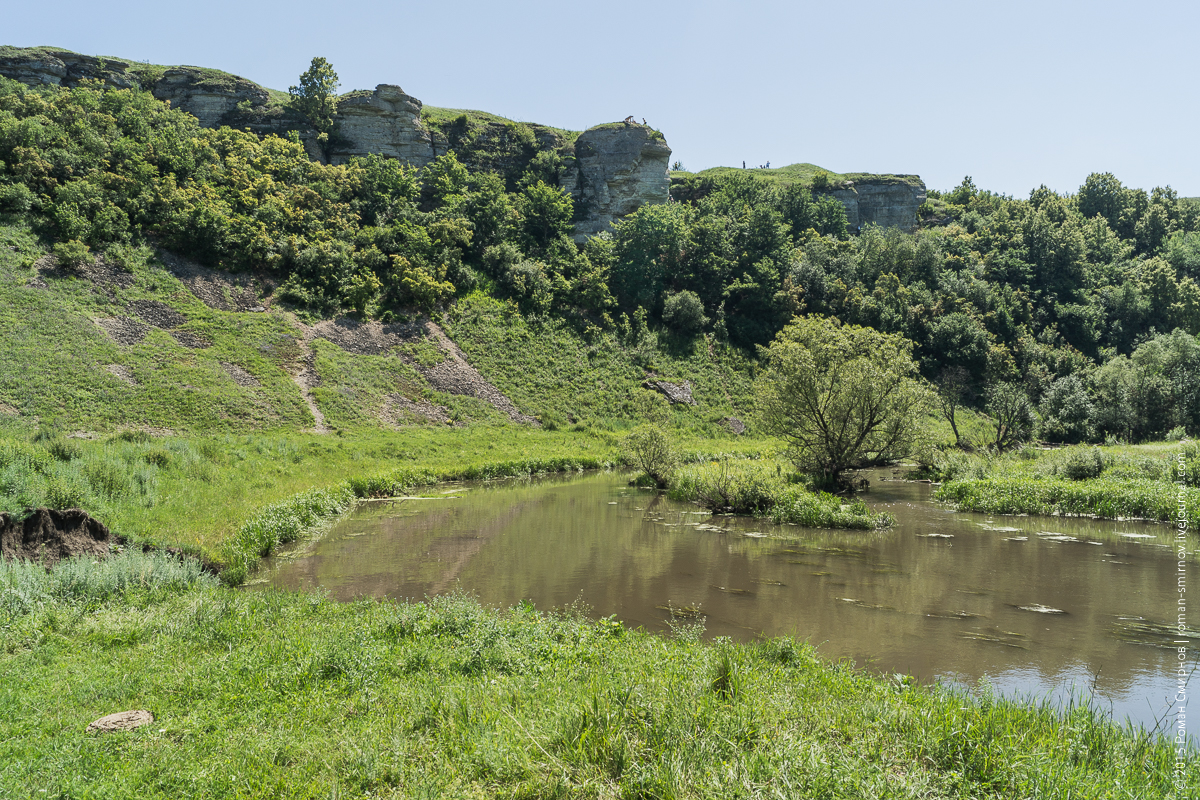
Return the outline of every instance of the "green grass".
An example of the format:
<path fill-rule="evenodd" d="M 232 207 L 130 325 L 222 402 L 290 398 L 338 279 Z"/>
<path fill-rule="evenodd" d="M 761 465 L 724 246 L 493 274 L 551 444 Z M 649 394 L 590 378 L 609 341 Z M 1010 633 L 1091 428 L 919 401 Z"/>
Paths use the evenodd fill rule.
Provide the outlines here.
<path fill-rule="evenodd" d="M 639 365 L 639 353 L 607 334 L 597 334 L 589 342 L 560 320 L 527 321 L 502 302 L 477 293 L 460 300 L 444 322 L 447 331 L 477 368 L 526 413 L 608 427 L 626 427 L 649 414 L 665 413 L 674 429 L 694 435 L 720 435 L 722 418 L 735 415 L 748 422 L 753 403 L 749 359 L 737 350 L 702 337 L 692 340 L 663 340 L 661 349 Z M 697 406 L 674 405 L 668 411 L 658 395 L 642 388 L 649 372 L 669 382 L 691 381 Z"/>
<path fill-rule="evenodd" d="M 782 186 L 786 186 L 798 183 L 807 186 L 811 186 L 813 179 L 818 173 L 827 172 L 835 185 L 848 180 L 856 183 L 867 182 L 879 184 L 893 184 L 920 185 L 920 176 L 910 175 L 876 174 L 859 172 L 837 173 L 809 163 L 797 163 L 781 167 L 762 169 L 752 167 L 745 169 L 734 167 L 715 167 L 695 172 L 672 173 L 672 177 L 721 178 L 733 175 L 748 175 Z"/>
<path fill-rule="evenodd" d="M 1189 520 L 1200 520 L 1200 450 L 1193 444 L 1182 446 L 1164 443 L 1147 445 L 1102 447 L 1078 446 L 1044 451 L 1032 447 L 1002 456 L 948 452 L 940 456 L 930 470 L 930 476 L 945 483 L 934 493 L 937 498 L 953 503 L 959 510 L 1007 514 L 1063 514 L 1170 521 L 1177 518 L 1181 498 Z M 1177 469 L 1179 453 L 1184 454 L 1182 484 Z"/>
<path fill-rule="evenodd" d="M 154 261 L 149 249 L 132 250 L 123 254 L 130 272 L 118 283 L 96 283 L 81 277 L 46 276 L 47 289 L 29 285 L 38 276 L 31 264 L 46 251 L 23 222 L 10 219 L 0 230 L 0 261 L 0 401 L 23 417 L 70 430 L 111 430 L 121 425 L 171 429 L 231 431 L 278 427 L 299 428 L 311 425 L 311 416 L 288 372 L 298 352 L 296 326 L 286 315 L 224 312 L 205 307 L 188 289 Z M 119 317 L 137 318 L 129 304 L 149 300 L 165 304 L 186 318 L 179 329 L 210 344 L 197 350 L 183 346 L 165 330 L 151 328 L 141 342 L 123 346 L 112 339 L 92 320 Z M 260 382 L 259 387 L 239 387 L 222 367 L 222 362 L 237 364 Z M 109 371 L 113 364 L 126 370 L 134 385 Z"/>
<path fill-rule="evenodd" d="M 887 513 L 873 514 L 860 499 L 847 501 L 825 492 L 812 492 L 804 484 L 791 481 L 785 472 L 791 466 L 775 460 L 739 461 L 722 458 L 713 462 L 683 466 L 670 477 L 669 494 L 673 499 L 696 502 L 715 511 L 770 518 L 776 523 L 785 523 L 822 528 L 878 529 L 894 523 L 894 519 Z"/>
<path fill-rule="evenodd" d="M 340 604 L 317 595 L 227 590 L 199 579 L 187 590 L 156 594 L 150 582 L 128 586 L 104 598 L 55 594 L 11 617 L 0 630 L 0 662 L 6 676 L 0 697 L 0 794 L 7 796 L 237 797 L 750 797 L 898 798 L 1169 797 L 1175 755 L 1168 743 L 1122 729 L 1082 702 L 1061 711 L 867 675 L 846 664 L 821 662 L 810 646 L 785 638 L 746 644 L 698 642 L 696 628 L 680 628 L 671 640 L 628 629 L 609 619 L 593 621 L 572 610 L 543 614 L 526 605 L 495 612 L 456 596 L 412 604 L 368 601 Z M 86 724 L 112 711 L 141 708 L 154 713 L 154 723 L 130 733 L 85 735 Z M 1184 797 L 1200 790 L 1200 763 L 1193 756 L 1183 763 Z"/>

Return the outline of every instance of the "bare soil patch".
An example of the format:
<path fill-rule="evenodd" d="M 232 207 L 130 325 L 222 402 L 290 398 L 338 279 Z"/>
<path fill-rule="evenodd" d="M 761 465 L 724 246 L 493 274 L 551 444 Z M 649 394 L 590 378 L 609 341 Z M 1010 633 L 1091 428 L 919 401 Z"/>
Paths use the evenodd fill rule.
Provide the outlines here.
<path fill-rule="evenodd" d="M 108 261 L 102 256 L 96 256 L 90 264 L 84 264 L 73 270 L 65 269 L 54 255 L 45 255 L 33 264 L 38 275 L 31 279 L 28 285 L 46 289 L 45 277 L 62 278 L 75 276 L 86 279 L 99 286 L 127 288 L 133 285 L 135 276 L 124 268 Z"/>
<path fill-rule="evenodd" d="M 169 333 L 180 345 L 190 349 L 205 349 L 211 346 L 211 342 L 195 333 L 189 331 L 179 330 L 170 330 Z"/>
<path fill-rule="evenodd" d="M 157 256 L 166 269 L 189 288 L 205 305 L 216 310 L 246 312 L 264 312 L 270 301 L 270 296 L 276 288 L 276 283 L 267 275 L 256 273 L 230 273 L 208 268 L 175 254 L 159 249 Z"/>
<path fill-rule="evenodd" d="M 387 423 L 395 427 L 402 427 L 407 424 L 420 423 L 433 423 L 446 424 L 450 423 L 449 412 L 445 407 L 423 399 L 410 399 L 400 394 L 390 394 L 385 397 L 385 403 L 380 413 L 380 417 Z"/>
<path fill-rule="evenodd" d="M 105 367 L 106 371 L 115 377 L 131 386 L 135 387 L 139 385 L 131 370 L 127 366 L 116 364 L 110 364 Z"/>
<path fill-rule="evenodd" d="M 220 361 L 222 367 L 230 377 L 237 385 L 245 387 L 261 387 L 261 382 L 250 373 L 235 363 Z"/>
<path fill-rule="evenodd" d="M 19 410 L 13 406 L 0 401 L 0 415 L 11 416 L 20 416 Z"/>
<path fill-rule="evenodd" d="M 113 545 L 123 543 L 122 539 L 110 533 L 108 528 L 81 509 L 54 510 L 39 507 L 21 521 L 7 513 L 0 513 L 0 555 L 9 560 L 23 559 L 42 563 L 49 568 L 63 559 L 86 555 L 101 556 L 107 555 Z"/>
<path fill-rule="evenodd" d="M 176 328 L 186 323 L 188 319 L 184 315 L 166 304 L 156 300 L 138 300 L 130 303 L 130 310 L 143 321 L 157 328 L 164 329 Z"/>
<path fill-rule="evenodd" d="M 111 339 L 124 346 L 130 346 L 141 342 L 150 331 L 150 327 L 141 322 L 127 317 L 118 316 L 105 318 L 94 318 L 93 320 Z"/>
<path fill-rule="evenodd" d="M 327 320 L 319 322 L 311 328 L 311 338 L 320 338 L 331 342 L 348 352 L 360 355 L 382 355 L 397 346 L 418 341 L 425 335 L 424 326 L 418 323 L 384 325 L 378 322 L 364 322 L 344 317 L 334 320 Z"/>

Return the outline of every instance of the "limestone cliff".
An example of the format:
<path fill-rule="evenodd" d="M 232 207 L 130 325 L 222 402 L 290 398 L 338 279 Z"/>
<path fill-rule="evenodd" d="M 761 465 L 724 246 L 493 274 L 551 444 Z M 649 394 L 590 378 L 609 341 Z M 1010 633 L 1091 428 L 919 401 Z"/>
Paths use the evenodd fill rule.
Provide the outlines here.
<path fill-rule="evenodd" d="M 355 156 L 364 156 L 372 153 L 400 159 L 420 168 L 434 158 L 430 137 L 421 119 L 422 102 L 406 93 L 398 85 L 380 84 L 371 92 L 354 92 L 338 101 L 339 139 L 343 141 L 331 151 L 331 159 L 336 163 L 343 163 Z"/>
<path fill-rule="evenodd" d="M 54 48 L 21 48 L 0 48 L 0 75 L 31 86 L 42 85 L 60 85 L 73 87 L 86 79 L 99 80 L 109 85 L 121 88 L 129 88 L 138 84 L 137 78 L 128 72 L 129 64 L 123 61 L 88 56 Z"/>
<path fill-rule="evenodd" d="M 600 232 L 610 230 L 613 222 L 645 205 L 668 201 L 670 184 L 668 167 L 671 150 L 659 133 L 644 125 L 616 123 L 596 127 L 583 132 L 574 143 L 574 163 L 562 174 L 561 185 L 575 200 L 577 208 L 576 239 L 580 240 Z"/>
<path fill-rule="evenodd" d="M 686 202 L 696 202 L 715 191 L 723 180 L 753 178 L 780 187 L 801 184 L 814 192 L 827 194 L 839 200 L 846 208 L 849 231 L 853 233 L 865 225 L 874 224 L 884 227 L 897 227 L 909 232 L 916 229 L 918 210 L 926 198 L 926 187 L 918 175 L 857 173 L 835 174 L 812 164 L 799 163 L 772 169 L 741 169 L 725 167 L 711 168 L 694 174 L 678 172 L 671 177 L 671 194 L 674 199 Z M 824 178 L 823 189 L 816 189 L 818 175 Z"/>
<path fill-rule="evenodd" d="M 312 157 L 343 164 L 355 155 L 380 154 L 420 167 L 453 149 L 470 169 L 499 171 L 512 188 L 540 154 L 550 154 L 538 166 L 548 181 L 557 180 L 576 202 L 576 239 L 611 229 L 611 223 L 647 204 L 669 201 L 668 161 L 671 151 L 660 133 L 644 125 L 616 123 L 591 128 L 572 141 L 574 133 L 546 126 L 515 122 L 479 112 L 449 112 L 443 108 L 426 120 L 421 101 L 390 84 L 379 84 L 375 89 L 350 92 L 340 98 L 337 116 L 338 134 L 327 154 L 316 145 L 316 132 L 267 90 L 252 81 L 216 70 L 188 66 L 166 67 L 87 56 L 55 48 L 0 48 L 0 75 L 30 85 L 74 86 L 87 78 L 120 88 L 140 87 L 194 116 L 205 128 L 226 125 L 264 135 L 297 132 Z"/>
<path fill-rule="evenodd" d="M 170 102 L 173 107 L 186 111 L 196 117 L 203 127 L 216 127 L 225 122 L 227 117 L 237 111 L 239 106 L 264 107 L 270 99 L 267 91 L 253 82 L 239 77 L 213 73 L 195 67 L 177 67 L 168 69 L 156 78 L 151 74 L 143 84 L 157 99 Z"/>
<path fill-rule="evenodd" d="M 918 208 L 925 202 L 926 196 L 925 186 L 918 176 L 906 175 L 878 176 L 846 182 L 831 194 L 846 206 L 849 230 L 854 231 L 868 224 L 874 224 L 884 227 L 897 227 L 909 232 L 916 228 Z"/>

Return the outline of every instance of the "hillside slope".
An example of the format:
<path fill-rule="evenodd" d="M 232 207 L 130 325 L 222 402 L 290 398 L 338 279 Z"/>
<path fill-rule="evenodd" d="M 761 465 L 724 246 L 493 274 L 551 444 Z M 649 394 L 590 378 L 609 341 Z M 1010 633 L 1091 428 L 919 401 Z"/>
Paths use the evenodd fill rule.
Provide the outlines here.
<path fill-rule="evenodd" d="M 163 251 L 130 248 L 123 265 L 102 257 L 76 271 L 63 269 L 20 217 L 0 224 L 0 414 L 86 437 L 127 427 L 155 432 L 229 432 L 257 430 L 401 429 L 408 426 L 478 423 L 563 424 L 570 422 L 621 427 L 645 416 L 669 413 L 665 397 L 641 387 L 648 377 L 692 382 L 695 405 L 677 405 L 672 413 L 685 427 L 707 426 L 747 408 L 746 363 L 736 352 L 699 340 L 638 363 L 640 349 L 605 334 L 587 341 L 561 322 L 529 323 L 508 306 L 482 296 L 467 297 L 447 315 L 445 329 L 417 313 L 387 325 L 348 318 L 304 320 L 275 304 L 273 281 L 267 276 L 209 270 Z"/>

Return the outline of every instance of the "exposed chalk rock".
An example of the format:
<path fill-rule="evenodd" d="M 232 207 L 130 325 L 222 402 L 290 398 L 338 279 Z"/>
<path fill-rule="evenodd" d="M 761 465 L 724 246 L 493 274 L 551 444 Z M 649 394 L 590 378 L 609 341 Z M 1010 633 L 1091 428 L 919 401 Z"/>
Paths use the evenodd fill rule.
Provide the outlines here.
<path fill-rule="evenodd" d="M 692 393 L 692 387 L 690 381 L 686 380 L 681 384 L 675 384 L 667 381 L 650 379 L 644 383 L 645 388 L 659 391 L 673 404 L 681 404 L 696 405 Z"/>
<path fill-rule="evenodd" d="M 844 204 L 846 208 L 849 230 L 854 231 L 869 224 L 874 224 L 884 227 L 896 227 L 910 232 L 916 228 L 918 209 L 926 200 L 925 186 L 918 176 L 904 176 L 892 178 L 883 175 L 879 179 L 855 182 L 833 191 L 832 195 Z"/>
<path fill-rule="evenodd" d="M 397 158 L 417 167 L 423 166 L 434 158 L 428 132 L 421 121 L 422 102 L 406 93 L 397 85 L 379 84 L 372 93 L 354 93 L 339 100 L 337 118 L 340 126 L 339 137 L 346 142 L 335 148 L 331 154 L 331 162 L 344 163 L 353 157 L 374 154 Z"/>
<path fill-rule="evenodd" d="M 613 222 L 647 204 L 662 203 L 669 201 L 669 186 L 668 162 L 672 151 L 660 134 L 643 125 L 618 123 L 596 127 L 583 132 L 574 143 L 575 165 L 563 175 L 562 186 L 573 198 L 577 206 L 576 239 L 580 240 L 603 231 L 609 231 Z"/>
<path fill-rule="evenodd" d="M 172 105 L 195 116 L 203 127 L 215 127 L 222 124 L 224 118 L 237 110 L 240 104 L 247 104 L 251 107 L 263 107 L 269 100 L 269 93 L 260 86 L 246 79 L 235 76 L 222 74 L 216 75 L 194 67 L 178 67 L 169 69 L 148 88 L 158 100 L 169 101 Z"/>

